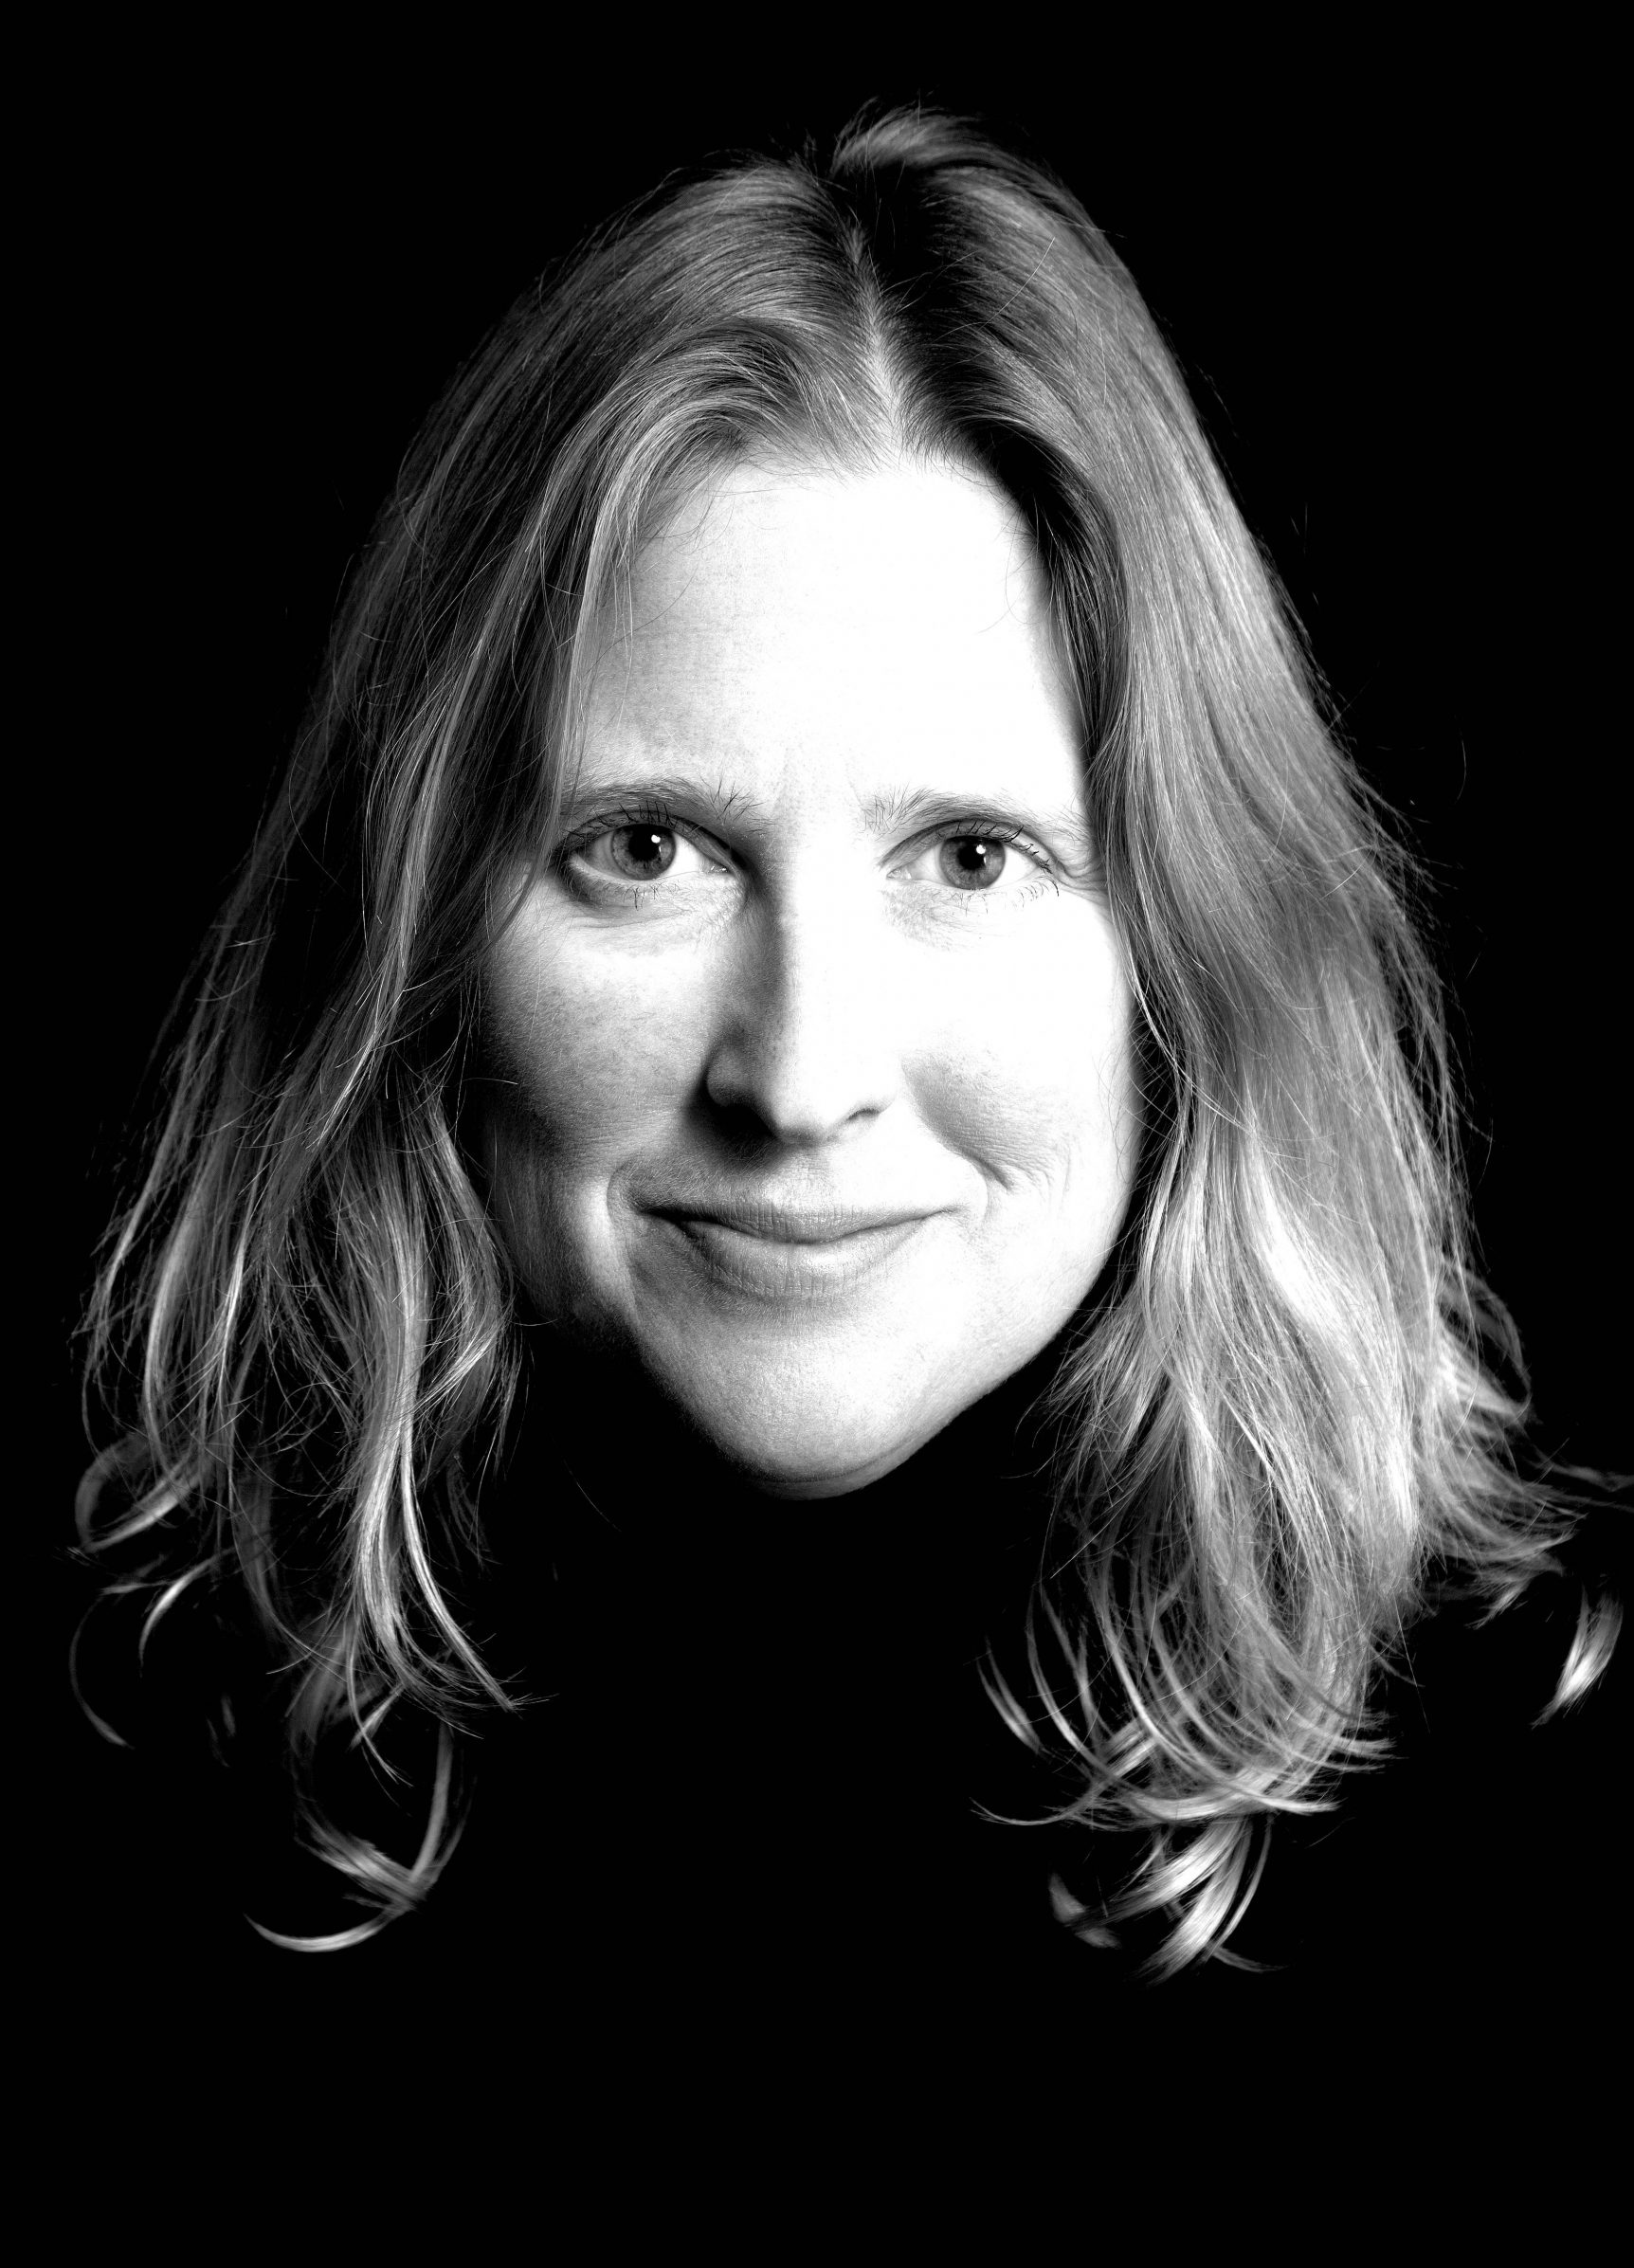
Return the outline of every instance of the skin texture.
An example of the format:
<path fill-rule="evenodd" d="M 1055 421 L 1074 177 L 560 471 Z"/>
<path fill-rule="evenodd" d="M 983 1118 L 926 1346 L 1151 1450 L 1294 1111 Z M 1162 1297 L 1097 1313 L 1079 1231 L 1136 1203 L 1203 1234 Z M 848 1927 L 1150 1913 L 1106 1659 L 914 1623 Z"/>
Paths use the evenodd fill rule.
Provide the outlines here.
<path fill-rule="evenodd" d="M 637 558 L 628 608 L 607 619 L 596 655 L 584 750 L 560 834 L 491 952 L 484 1006 L 488 1073 L 481 1127 L 496 1223 L 537 1312 L 583 1343 L 628 1357 L 756 1487 L 788 1497 L 843 1495 L 886 1473 L 1048 1344 L 1093 1288 L 1126 1212 L 1137 1149 L 1129 987 L 1082 817 L 1077 723 L 1049 630 L 1042 572 L 1012 505 L 974 472 L 906 463 L 866 474 L 742 464 L 691 499 Z"/>

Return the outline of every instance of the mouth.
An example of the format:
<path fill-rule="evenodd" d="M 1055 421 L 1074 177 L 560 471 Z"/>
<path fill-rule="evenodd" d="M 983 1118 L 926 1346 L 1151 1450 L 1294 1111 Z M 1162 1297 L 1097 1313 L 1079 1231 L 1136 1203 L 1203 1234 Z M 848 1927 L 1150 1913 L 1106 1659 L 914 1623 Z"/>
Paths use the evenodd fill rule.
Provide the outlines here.
<path fill-rule="evenodd" d="M 857 1288 L 899 1253 L 931 1218 L 927 1214 L 792 1211 L 775 1207 L 735 1207 L 694 1212 L 655 1207 L 654 1218 L 663 1223 L 717 1286 L 759 1298 L 781 1299 L 836 1296 Z"/>
<path fill-rule="evenodd" d="M 712 1205 L 700 1208 L 656 1207 L 659 1216 L 679 1224 L 721 1228 L 736 1235 L 776 1244 L 820 1246 L 913 1225 L 926 1217 L 922 1213 L 893 1210 L 797 1209 L 762 1204 Z"/>

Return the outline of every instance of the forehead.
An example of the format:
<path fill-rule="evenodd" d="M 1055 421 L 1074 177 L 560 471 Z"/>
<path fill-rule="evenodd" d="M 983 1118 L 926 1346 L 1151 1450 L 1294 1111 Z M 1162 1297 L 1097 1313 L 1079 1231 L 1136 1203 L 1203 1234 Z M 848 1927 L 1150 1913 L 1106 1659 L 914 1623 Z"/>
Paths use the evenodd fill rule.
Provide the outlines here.
<path fill-rule="evenodd" d="M 606 613 L 599 627 L 585 760 L 592 772 L 638 754 L 746 771 L 762 789 L 770 774 L 856 775 L 859 787 L 946 785 L 973 767 L 995 781 L 1045 773 L 1057 794 L 1077 767 L 1076 709 L 1057 654 L 1045 581 L 1029 535 L 1012 502 L 978 474 L 959 468 L 905 463 L 857 475 L 753 463 L 738 465 L 687 497 L 638 553 L 625 603 Z"/>

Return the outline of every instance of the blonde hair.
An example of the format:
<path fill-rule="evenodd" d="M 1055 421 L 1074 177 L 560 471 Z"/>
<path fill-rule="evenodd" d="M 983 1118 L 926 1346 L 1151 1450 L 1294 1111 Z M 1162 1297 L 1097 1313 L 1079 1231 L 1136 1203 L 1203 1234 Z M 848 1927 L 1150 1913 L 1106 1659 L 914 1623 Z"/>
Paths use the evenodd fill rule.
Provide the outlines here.
<path fill-rule="evenodd" d="M 356 1926 L 301 1944 L 351 1944 L 425 1897 L 452 1848 L 455 1735 L 512 1695 L 485 1663 L 452 1602 L 459 1570 L 481 1555 L 481 1487 L 517 1388 L 511 1286 L 457 1131 L 485 950 L 507 911 L 492 881 L 536 857 L 572 740 L 582 636 L 665 499 L 726 460 L 767 451 L 855 460 L 888 446 L 977 465 L 1017 502 L 1035 537 L 1080 706 L 1087 795 L 1140 1013 L 1146 1160 L 1113 1279 L 1072 1344 L 1050 1396 L 1061 1441 L 1051 1539 L 1028 1637 L 1034 1691 L 989 1685 L 1018 1737 L 1071 1755 L 1082 1790 L 1061 1815 L 1142 1832 L 1147 1856 L 1104 1913 L 1056 1885 L 1061 1918 L 1097 1939 L 1122 1914 L 1166 1916 L 1158 1972 L 1224 1949 L 1254 1889 L 1268 1821 L 1331 1802 L 1334 1772 L 1383 1753 L 1370 1682 L 1409 1620 L 1450 1580 L 1499 1607 L 1553 1560 L 1570 1518 L 1515 1461 L 1526 1410 L 1497 1372 L 1519 1362 L 1511 1326 L 1470 1272 L 1441 1001 L 1407 910 L 1410 871 L 1325 715 L 1319 681 L 1207 444 L 1175 366 L 1118 257 L 1059 182 L 953 119 L 899 112 L 847 129 L 827 159 L 751 157 L 672 182 L 602 232 L 505 319 L 427 425 L 354 579 L 290 769 L 198 966 L 142 1185 L 112 1233 L 92 1305 L 88 1372 L 115 1431 L 81 1490 L 85 1548 L 152 1553 L 118 1588 L 148 1598 L 143 1638 L 190 1588 L 242 1603 L 289 1682 L 285 1730 L 307 1840 L 363 1901 Z M 315 1796 L 314 1759 L 336 1731 L 373 1751 L 388 1712 L 408 1706 L 439 1731 L 427 1831 L 412 1860 L 334 1821 Z M 1617 1609 L 1586 1602 L 1555 1705 L 1584 1689 L 1610 1654 Z"/>

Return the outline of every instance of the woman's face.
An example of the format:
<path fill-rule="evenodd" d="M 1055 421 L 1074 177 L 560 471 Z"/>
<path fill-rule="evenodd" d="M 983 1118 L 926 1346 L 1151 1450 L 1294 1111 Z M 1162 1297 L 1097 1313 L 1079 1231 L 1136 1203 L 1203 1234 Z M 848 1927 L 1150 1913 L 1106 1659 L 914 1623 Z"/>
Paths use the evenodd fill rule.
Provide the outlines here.
<path fill-rule="evenodd" d="M 483 1136 L 499 1229 L 537 1310 L 592 1346 L 626 1352 L 759 1487 L 789 1497 L 840 1495 L 887 1472 L 1044 1348 L 1077 1310 L 1105 1262 L 1127 1206 L 1136 1149 L 1129 992 L 1083 813 L 1074 710 L 1051 644 L 1042 572 L 1014 507 L 975 474 L 917 465 L 858 476 L 744 465 L 699 493 L 638 558 L 629 614 L 608 622 L 597 652 L 584 752 L 554 851 L 491 953 Z"/>

